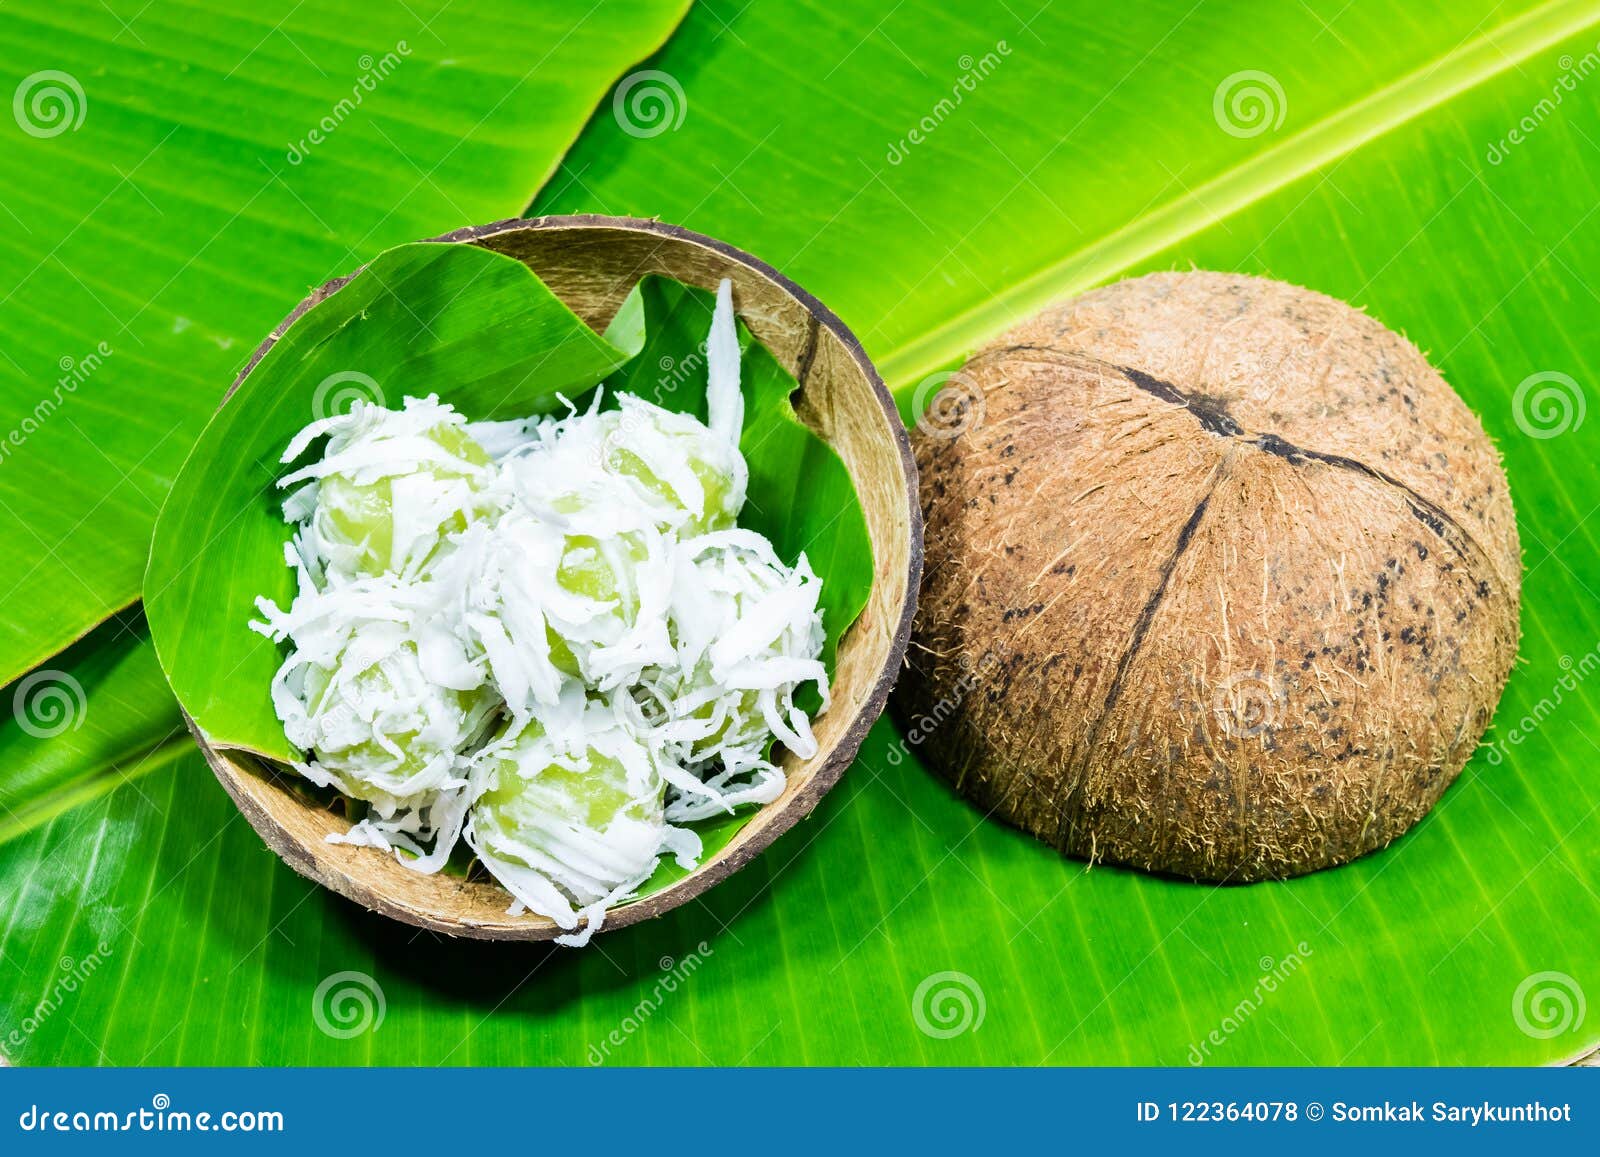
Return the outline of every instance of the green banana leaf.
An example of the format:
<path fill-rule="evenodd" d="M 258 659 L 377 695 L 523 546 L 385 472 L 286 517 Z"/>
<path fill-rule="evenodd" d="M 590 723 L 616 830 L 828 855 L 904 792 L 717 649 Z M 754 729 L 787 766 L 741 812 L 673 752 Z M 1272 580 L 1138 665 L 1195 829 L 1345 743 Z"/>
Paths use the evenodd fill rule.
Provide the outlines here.
<path fill-rule="evenodd" d="M 387 247 L 514 213 L 546 177 L 610 84 L 666 39 L 688 0 L 612 0 L 575 16 L 554 0 L 536 4 L 283 2 L 243 7 L 211 0 L 154 5 L 76 0 L 21 0 L 0 13 L 0 88 L 13 96 L 10 118 L 0 118 L 6 160 L 0 179 L 0 535 L 8 545 L 4 602 L 29 611 L 0 617 L 0 681 L 15 678 L 138 597 L 151 528 L 167 487 L 228 382 L 294 298 Z"/>
<path fill-rule="evenodd" d="M 7 713 L 0 720 L 0 842 L 34 828 L 78 803 L 117 788 L 193 749 L 187 731 L 170 700 L 141 611 L 133 609 L 116 614 L 94 634 L 11 687 Z M 94 711 L 89 710 L 89 690 L 94 692 Z"/>
<path fill-rule="evenodd" d="M 983 817 L 927 773 L 887 720 L 813 818 L 700 902 L 576 952 L 447 942 L 356 911 L 278 865 L 192 756 L 123 768 L 133 778 L 0 843 L 0 878 L 12 900 L 0 948 L 14 996 L 0 1005 L 0 1045 L 17 1061 L 337 1063 L 1533 1063 L 1572 1059 L 1600 1042 L 1593 941 L 1600 910 L 1600 722 L 1587 681 L 1600 659 L 1600 556 L 1591 522 L 1600 437 L 1583 413 L 1600 361 L 1588 337 L 1600 228 L 1594 77 L 1600 16 L 1591 5 L 1458 3 L 1144 4 L 1107 19 L 1103 5 L 865 4 L 842 10 L 758 2 L 700 4 L 652 65 L 684 93 L 678 127 L 642 137 L 602 109 L 535 209 L 656 213 L 752 249 L 821 296 L 855 328 L 910 406 L 923 380 L 1042 301 L 1126 274 L 1193 265 L 1273 275 L 1349 299 L 1419 342 L 1483 419 L 1505 454 L 1527 557 L 1523 656 L 1484 748 L 1428 819 L 1388 850 L 1347 867 L 1284 883 L 1218 889 L 1074 863 Z M 329 997 L 348 982 L 381 1001 L 386 1014 L 349 1030 L 328 1020 Z M 133 665 L 81 669 L 59 660 L 94 705 Z M 1264 95 L 1258 122 L 1232 100 L 1242 82 Z M 93 978 L 59 992 L 93 958 Z"/>

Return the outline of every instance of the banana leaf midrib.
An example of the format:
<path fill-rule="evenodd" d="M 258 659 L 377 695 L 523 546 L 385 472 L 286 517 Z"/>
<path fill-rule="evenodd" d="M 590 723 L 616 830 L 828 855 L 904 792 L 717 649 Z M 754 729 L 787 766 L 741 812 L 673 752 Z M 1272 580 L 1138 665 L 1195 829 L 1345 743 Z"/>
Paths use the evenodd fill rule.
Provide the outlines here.
<path fill-rule="evenodd" d="M 1212 225 L 1322 169 L 1372 141 L 1522 64 L 1554 45 L 1600 23 L 1600 11 L 1580 0 L 1557 0 L 1480 35 L 1369 96 L 1297 132 L 1132 221 L 1113 234 L 1053 260 L 981 304 L 951 318 L 918 339 L 884 352 L 876 361 L 883 378 L 897 390 L 949 365 L 1044 306 L 1111 280 Z"/>

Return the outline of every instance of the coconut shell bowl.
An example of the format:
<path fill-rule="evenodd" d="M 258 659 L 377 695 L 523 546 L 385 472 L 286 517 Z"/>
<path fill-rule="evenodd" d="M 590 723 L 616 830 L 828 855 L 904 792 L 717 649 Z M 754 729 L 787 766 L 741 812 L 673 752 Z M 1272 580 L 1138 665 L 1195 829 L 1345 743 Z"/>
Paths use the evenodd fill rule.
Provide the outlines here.
<path fill-rule="evenodd" d="M 709 291 L 731 278 L 738 317 L 799 383 L 792 401 L 798 417 L 836 451 L 854 482 L 865 518 L 875 564 L 874 582 L 865 610 L 840 640 L 832 673 L 832 707 L 814 723 L 818 752 L 805 761 L 782 752 L 788 787 L 687 875 L 656 891 L 609 909 L 604 926 L 607 932 L 660 915 L 705 892 L 742 867 L 813 810 L 853 760 L 866 733 L 883 710 L 907 646 L 920 574 L 923 541 L 915 472 L 906 434 L 889 395 L 857 339 L 828 308 L 766 263 L 719 241 L 657 221 L 597 216 L 553 216 L 465 228 L 436 239 L 439 243 L 479 246 L 522 261 L 584 321 L 601 331 L 642 276 L 660 274 Z M 196 729 L 196 738 L 218 779 L 265 842 L 296 871 L 364 907 L 406 923 L 454 936 L 499 940 L 546 941 L 562 931 L 553 921 L 533 914 L 510 915 L 511 895 L 484 874 L 417 874 L 379 850 L 326 842 L 349 821 L 300 789 L 298 777 L 236 752 L 216 749 Z M 319 287 L 279 325 L 240 376 L 242 383 L 266 352 L 309 308 L 346 284 L 347 277 Z"/>

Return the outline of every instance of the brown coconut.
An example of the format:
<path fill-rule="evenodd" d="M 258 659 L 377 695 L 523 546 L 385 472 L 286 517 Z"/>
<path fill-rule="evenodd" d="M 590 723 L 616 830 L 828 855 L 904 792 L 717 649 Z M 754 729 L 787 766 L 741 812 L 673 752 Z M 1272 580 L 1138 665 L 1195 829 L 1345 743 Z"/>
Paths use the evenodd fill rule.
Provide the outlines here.
<path fill-rule="evenodd" d="M 1159 274 L 1115 284 L 1038 315 L 977 354 L 945 384 L 915 434 L 928 552 L 908 674 L 898 690 L 898 713 L 927 759 L 981 807 L 1073 855 L 1207 880 L 1283 877 L 1347 861 L 1390 842 L 1422 818 L 1461 770 L 1489 722 L 1517 652 L 1520 552 L 1506 476 L 1481 424 L 1412 344 L 1348 305 L 1299 287 L 1237 275 Z"/>

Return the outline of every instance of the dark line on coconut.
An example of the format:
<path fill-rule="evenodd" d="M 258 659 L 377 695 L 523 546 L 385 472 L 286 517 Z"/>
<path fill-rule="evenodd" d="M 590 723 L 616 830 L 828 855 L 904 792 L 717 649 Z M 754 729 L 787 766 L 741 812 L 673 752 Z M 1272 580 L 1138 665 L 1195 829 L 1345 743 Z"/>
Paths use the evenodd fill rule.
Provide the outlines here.
<path fill-rule="evenodd" d="M 1151 395 L 1188 409 L 1208 432 L 1218 436 L 1234 438 L 1294 465 L 1309 461 L 1356 473 L 1400 492 L 1412 514 L 1465 561 L 1482 561 L 1504 591 L 1505 585 L 1486 550 L 1445 510 L 1393 475 L 1351 457 L 1304 448 L 1271 433 L 1251 435 L 1218 403 L 1197 395 L 1188 394 L 1172 384 L 1130 367 L 1117 366 L 1132 384 Z"/>
<path fill-rule="evenodd" d="M 1303 448 L 1273 434 L 1251 434 L 1230 414 L 1222 401 L 1185 391 L 1174 384 L 1134 368 L 1102 362 L 1112 366 L 1140 391 L 1189 411 L 1209 434 L 1240 441 L 1296 465 L 1307 461 L 1353 472 L 1400 492 L 1411 514 L 1467 563 L 1483 564 L 1504 596 L 1510 589 L 1489 552 L 1448 512 L 1393 475 L 1352 457 Z M 985 352 L 984 356 L 1023 352 L 1041 354 L 1054 360 L 1094 365 L 1096 360 L 1085 355 L 1073 356 L 1051 348 L 1024 343 Z"/>
<path fill-rule="evenodd" d="M 1140 652 L 1157 613 L 1166 596 L 1169 585 L 1177 566 L 1188 549 L 1216 491 L 1228 471 L 1225 458 L 1216 468 L 1208 486 L 1179 532 L 1172 550 L 1160 569 L 1158 581 L 1135 622 L 1127 645 L 1120 656 L 1102 706 L 1086 736 L 1085 749 L 1092 752 L 1098 747 L 1102 728 L 1121 698 L 1132 664 Z M 1073 802 L 1089 775 L 1086 767 L 1085 774 L 1071 788 L 1061 808 L 1061 816 L 1068 828 L 1075 826 Z M 1064 833 L 1058 825 L 1056 846 L 1066 847 L 1061 838 Z"/>
<path fill-rule="evenodd" d="M 1487 554 L 1464 528 L 1450 514 L 1399 479 L 1362 461 L 1345 456 L 1303 448 L 1290 443 L 1273 434 L 1262 434 L 1251 440 L 1251 444 L 1268 453 L 1295 464 L 1308 460 L 1359 474 L 1397 490 L 1404 496 L 1413 515 L 1464 558 L 1474 549 L 1486 559 Z M 1452 533 L 1462 541 L 1452 541 Z"/>
<path fill-rule="evenodd" d="M 1176 566 L 1186 552 L 1203 517 L 1223 473 L 1219 468 L 1205 494 L 1199 501 L 1188 519 L 1180 530 L 1172 552 L 1162 566 L 1156 588 L 1148 598 L 1135 623 L 1128 646 L 1120 658 L 1102 709 L 1102 718 L 1114 708 L 1124 688 L 1127 672 L 1142 646 L 1156 613 L 1164 599 Z M 1100 724 L 1097 720 L 1096 731 Z"/>
<path fill-rule="evenodd" d="M 1187 394 L 1172 384 L 1130 367 L 1116 366 L 1118 370 L 1140 389 L 1170 403 L 1181 406 L 1192 413 L 1206 431 L 1220 437 L 1243 438 L 1246 433 L 1243 427 L 1228 413 L 1224 402 L 1207 398 L 1201 395 Z"/>

